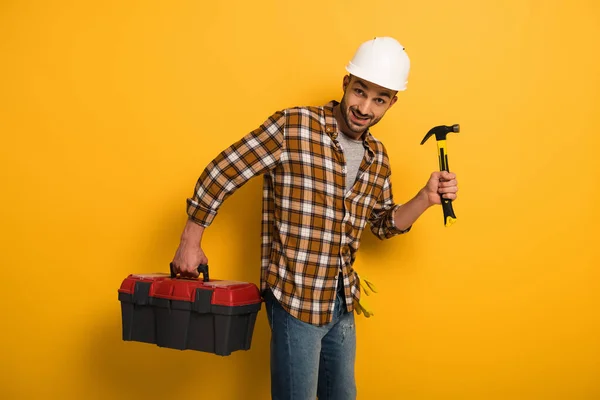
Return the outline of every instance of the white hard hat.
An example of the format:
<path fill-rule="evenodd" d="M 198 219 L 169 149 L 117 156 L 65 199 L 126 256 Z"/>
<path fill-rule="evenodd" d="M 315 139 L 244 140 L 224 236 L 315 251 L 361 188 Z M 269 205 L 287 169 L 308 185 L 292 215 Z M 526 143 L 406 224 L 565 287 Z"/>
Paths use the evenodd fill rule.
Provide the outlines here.
<path fill-rule="evenodd" d="M 403 47 L 396 39 L 389 37 L 377 37 L 362 44 L 357 50 L 353 58 L 346 67 L 346 71 L 355 76 L 391 90 L 400 91 L 406 90 L 408 76 L 410 68 L 410 60 Z"/>

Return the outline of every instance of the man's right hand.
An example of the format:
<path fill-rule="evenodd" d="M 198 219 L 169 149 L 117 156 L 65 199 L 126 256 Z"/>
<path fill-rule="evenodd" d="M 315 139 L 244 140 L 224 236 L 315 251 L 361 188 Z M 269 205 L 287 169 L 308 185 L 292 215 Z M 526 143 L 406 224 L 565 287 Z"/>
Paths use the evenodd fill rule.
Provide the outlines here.
<path fill-rule="evenodd" d="M 172 261 L 173 271 L 176 274 L 180 273 L 180 277 L 189 278 L 197 278 L 199 275 L 198 266 L 202 264 L 208 264 L 208 260 L 200 245 L 202 234 L 205 229 L 189 220 L 188 221 L 182 235 L 180 244 Z"/>
<path fill-rule="evenodd" d="M 189 278 L 196 278 L 199 276 L 198 267 L 201 264 L 208 264 L 208 260 L 205 254 L 199 245 L 185 245 L 187 246 L 180 245 L 176 253 L 172 262 L 173 268 L 173 272 L 176 274 L 180 273 L 180 277 Z"/>

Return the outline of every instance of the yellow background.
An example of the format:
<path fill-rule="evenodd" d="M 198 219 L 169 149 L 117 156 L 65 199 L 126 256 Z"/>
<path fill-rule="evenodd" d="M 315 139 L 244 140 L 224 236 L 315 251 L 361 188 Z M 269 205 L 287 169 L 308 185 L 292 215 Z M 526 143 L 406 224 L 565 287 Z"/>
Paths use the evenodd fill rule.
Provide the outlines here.
<path fill-rule="evenodd" d="M 258 317 L 252 349 L 225 357 L 122 341 L 117 287 L 130 272 L 165 271 L 176 249 L 185 218 L 185 202 L 204 166 L 222 149 L 258 125 L 276 109 L 340 99 L 344 66 L 360 43 L 377 35 L 393 35 L 406 47 L 413 63 L 407 90 L 373 133 L 388 146 L 392 164 L 396 199 L 401 203 L 413 196 L 437 167 L 436 144 L 418 145 L 425 133 L 435 125 L 461 123 L 461 132 L 448 138 L 450 168 L 458 174 L 460 191 L 454 207 L 459 222 L 444 229 L 440 207 L 427 211 L 408 235 L 382 243 L 366 231 L 356 267 L 378 284 L 380 293 L 369 299 L 377 316 L 357 319 L 358 342 L 357 381 L 360 399 L 600 399 L 600 275 L 598 271 L 600 168 L 593 158 L 598 149 L 600 3 L 596 1 L 376 1 L 240 1 L 218 2 L 192 1 L 2 1 L 0 5 L 0 129 L 2 306 L 0 399 L 165 399 L 170 398 L 269 399 L 268 331 L 263 307 Z M 261 180 L 257 178 L 231 197 L 203 239 L 213 277 L 258 282 Z"/>

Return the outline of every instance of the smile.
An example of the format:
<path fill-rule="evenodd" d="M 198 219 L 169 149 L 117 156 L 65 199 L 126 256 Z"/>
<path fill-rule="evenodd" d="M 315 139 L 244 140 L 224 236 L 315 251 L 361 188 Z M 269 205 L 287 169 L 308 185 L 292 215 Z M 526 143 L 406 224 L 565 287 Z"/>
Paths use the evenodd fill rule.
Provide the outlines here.
<path fill-rule="evenodd" d="M 351 110 L 351 113 L 354 119 L 358 121 L 358 122 L 362 124 L 370 119 L 369 117 L 361 117 L 357 116 L 353 110 Z"/>

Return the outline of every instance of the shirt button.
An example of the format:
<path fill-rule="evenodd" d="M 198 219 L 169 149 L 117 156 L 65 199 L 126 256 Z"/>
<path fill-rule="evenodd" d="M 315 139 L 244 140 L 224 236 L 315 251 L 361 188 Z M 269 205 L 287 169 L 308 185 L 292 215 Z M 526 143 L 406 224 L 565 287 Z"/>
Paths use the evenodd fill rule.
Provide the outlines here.
<path fill-rule="evenodd" d="M 331 132 L 332 130 L 332 128 L 331 127 L 327 127 L 326 130 L 327 132 Z"/>
<path fill-rule="evenodd" d="M 342 170 L 343 173 L 346 173 L 347 171 L 346 167 L 345 169 L 344 167 Z"/>

